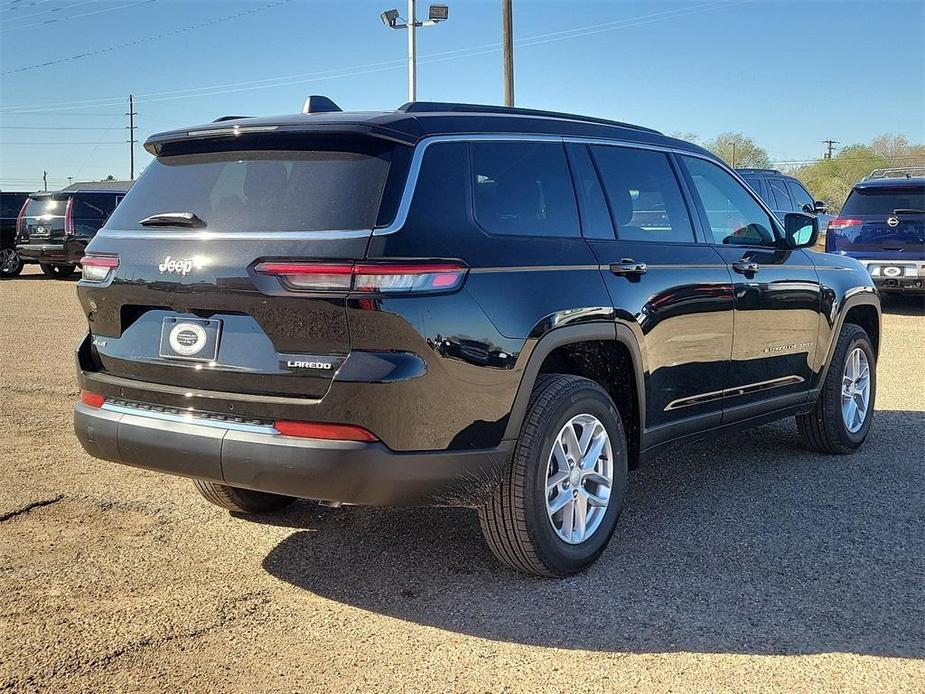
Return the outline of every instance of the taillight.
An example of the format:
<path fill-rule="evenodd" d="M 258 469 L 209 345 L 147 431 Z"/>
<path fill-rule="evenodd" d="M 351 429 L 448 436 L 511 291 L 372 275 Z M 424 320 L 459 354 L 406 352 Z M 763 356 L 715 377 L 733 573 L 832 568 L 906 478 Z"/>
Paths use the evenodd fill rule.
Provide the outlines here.
<path fill-rule="evenodd" d="M 358 426 L 339 424 L 317 423 L 294 421 L 276 421 L 273 426 L 279 433 L 288 436 L 329 440 L 372 442 L 378 440 L 376 436 L 367 430 Z"/>
<path fill-rule="evenodd" d="M 81 390 L 80 397 L 80 402 L 91 407 L 98 408 L 102 407 L 105 401 L 105 397 L 99 394 L 94 393 L 85 390 Z"/>
<path fill-rule="evenodd" d="M 70 196 L 66 204 L 64 219 L 64 235 L 69 236 L 74 235 L 76 232 L 73 220 L 73 206 L 74 198 Z"/>
<path fill-rule="evenodd" d="M 837 231 L 847 227 L 863 225 L 863 220 L 852 218 L 843 218 L 837 217 L 830 221 L 826 230 L 835 230 Z"/>
<path fill-rule="evenodd" d="M 119 266 L 119 261 L 117 257 L 109 256 L 100 256 L 86 255 L 81 259 L 82 271 L 82 279 L 86 281 L 95 282 L 102 282 L 106 280 L 114 269 Z"/>
<path fill-rule="evenodd" d="M 22 206 L 17 216 L 16 227 L 16 231 L 17 235 L 23 233 L 25 229 L 24 225 L 25 213 L 27 207 L 30 201 L 30 197 L 27 197 Z"/>
<path fill-rule="evenodd" d="M 427 293 L 453 291 L 462 285 L 468 269 L 461 264 L 449 262 L 433 263 L 373 263 L 333 264 L 306 262 L 262 262 L 254 268 L 257 273 L 277 276 L 285 284 L 292 289 L 322 291 L 348 291 L 391 294 L 402 293 Z"/>

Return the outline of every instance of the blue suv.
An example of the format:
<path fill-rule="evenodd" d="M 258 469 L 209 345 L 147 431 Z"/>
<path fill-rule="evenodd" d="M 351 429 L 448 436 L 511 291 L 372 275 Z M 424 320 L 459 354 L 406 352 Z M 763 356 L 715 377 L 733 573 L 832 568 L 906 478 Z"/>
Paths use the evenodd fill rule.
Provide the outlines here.
<path fill-rule="evenodd" d="M 867 267 L 876 285 L 882 292 L 923 293 L 925 278 L 925 168 L 877 170 L 856 185 L 848 196 L 839 216 L 830 222 L 826 239 L 826 251 L 855 258 Z"/>

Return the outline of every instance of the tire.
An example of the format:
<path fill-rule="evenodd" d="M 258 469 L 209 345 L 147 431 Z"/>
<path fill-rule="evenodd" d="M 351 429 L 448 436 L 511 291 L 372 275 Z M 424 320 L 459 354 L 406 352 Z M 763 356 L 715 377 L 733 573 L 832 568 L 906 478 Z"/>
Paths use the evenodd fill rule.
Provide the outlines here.
<path fill-rule="evenodd" d="M 64 265 L 45 263 L 40 263 L 40 267 L 42 271 L 47 277 L 59 279 L 67 278 L 73 275 L 76 270 L 76 266 L 72 265 Z"/>
<path fill-rule="evenodd" d="M 606 391 L 593 381 L 576 376 L 552 374 L 539 377 L 531 397 L 524 422 L 507 475 L 479 510 L 479 521 L 486 542 L 498 561 L 521 572 L 549 577 L 560 577 L 580 572 L 598 559 L 609 542 L 622 509 L 627 479 L 627 444 L 620 414 Z M 567 424 L 581 417 L 593 417 L 602 425 L 609 439 L 610 455 L 602 454 L 594 465 L 606 466 L 609 459 L 612 480 L 606 508 L 595 508 L 589 505 L 588 528 L 595 521 L 596 528 L 583 540 L 568 542 L 558 533 L 565 530 L 567 506 L 551 517 L 548 512 L 547 497 L 557 498 L 569 490 L 568 479 L 547 493 L 547 473 L 559 474 L 553 447 Z M 589 489 L 582 480 L 580 492 L 571 484 L 571 492 L 576 495 Z M 598 497 L 604 488 L 591 482 Z M 560 518 L 563 526 L 558 529 L 555 518 Z M 563 449 L 561 454 L 572 454 L 573 450 Z"/>
<path fill-rule="evenodd" d="M 233 512 L 253 514 L 277 511 L 287 506 L 295 500 L 293 497 L 238 488 L 216 483 L 199 480 L 193 480 L 194 485 L 199 492 L 206 500 L 215 505 Z"/>
<path fill-rule="evenodd" d="M 825 380 L 813 410 L 796 418 L 799 433 L 805 445 L 813 451 L 831 454 L 847 454 L 857 449 L 865 441 L 873 420 L 876 391 L 876 365 L 874 353 L 869 337 L 863 328 L 854 324 L 845 324 L 841 330 Z M 868 404 L 859 427 L 856 431 L 851 431 L 843 416 L 842 401 L 842 390 L 847 360 L 858 348 L 866 358 L 869 372 L 869 391 Z"/>
<path fill-rule="evenodd" d="M 0 277 L 7 278 L 18 276 L 21 272 L 24 266 L 23 260 L 16 252 L 14 248 L 5 248 L 0 251 Z"/>

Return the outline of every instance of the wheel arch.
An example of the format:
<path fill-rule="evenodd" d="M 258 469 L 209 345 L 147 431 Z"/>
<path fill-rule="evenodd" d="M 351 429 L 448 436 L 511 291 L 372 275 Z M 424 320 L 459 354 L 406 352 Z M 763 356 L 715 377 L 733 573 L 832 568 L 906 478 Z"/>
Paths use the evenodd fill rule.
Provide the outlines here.
<path fill-rule="evenodd" d="M 879 352 L 881 333 L 881 311 L 879 295 L 874 287 L 859 287 L 851 292 L 847 293 L 844 300 L 838 308 L 833 320 L 831 321 L 833 326 L 824 364 L 818 379 L 815 390 L 817 394 L 824 383 L 835 352 L 838 340 L 845 323 L 857 324 L 864 328 L 871 340 L 875 357 L 879 358 Z"/>
<path fill-rule="evenodd" d="M 516 394 L 504 435 L 505 440 L 515 439 L 519 436 L 531 395 L 538 377 L 544 373 L 568 373 L 589 378 L 605 388 L 614 400 L 620 412 L 627 435 L 631 467 L 638 465 L 641 433 L 645 424 L 645 396 L 643 358 L 636 337 L 628 327 L 618 324 L 601 322 L 557 328 L 549 332 L 538 341 L 531 352 Z M 596 359 L 581 358 L 592 354 Z"/>

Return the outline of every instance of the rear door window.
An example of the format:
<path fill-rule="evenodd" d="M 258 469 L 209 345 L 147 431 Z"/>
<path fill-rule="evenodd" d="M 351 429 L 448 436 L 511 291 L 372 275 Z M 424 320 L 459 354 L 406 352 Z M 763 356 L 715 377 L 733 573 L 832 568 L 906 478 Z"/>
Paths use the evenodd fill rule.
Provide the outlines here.
<path fill-rule="evenodd" d="M 653 151 L 611 146 L 592 146 L 591 151 L 603 184 L 618 240 L 669 242 L 691 242 L 695 241 L 691 221 L 673 169 L 665 153 Z"/>
<path fill-rule="evenodd" d="M 333 139 L 299 143 L 300 149 L 236 150 L 162 156 L 153 161 L 115 209 L 108 224 L 110 228 L 170 233 L 170 228 L 140 225 L 140 221 L 152 215 L 170 212 L 192 212 L 204 221 L 207 230 L 224 232 L 357 230 L 374 228 L 390 167 L 393 144 L 370 140 Z"/>
<path fill-rule="evenodd" d="M 773 209 L 786 212 L 793 211 L 794 207 L 786 186 L 783 179 L 773 178 L 767 179 L 772 196 L 774 199 Z"/>
<path fill-rule="evenodd" d="M 490 234 L 555 237 L 576 237 L 581 235 L 574 188 L 566 159 L 564 147 L 561 143 L 533 142 L 474 142 L 470 144 L 475 221 Z"/>
<path fill-rule="evenodd" d="M 787 179 L 786 184 L 794 202 L 796 211 L 814 211 L 814 201 L 811 195 L 796 181 Z"/>
<path fill-rule="evenodd" d="M 921 214 L 925 208 L 925 186 L 918 186 L 856 188 L 850 193 L 841 212 L 842 217 L 873 215 L 887 217 L 896 214 L 898 210 Z"/>

